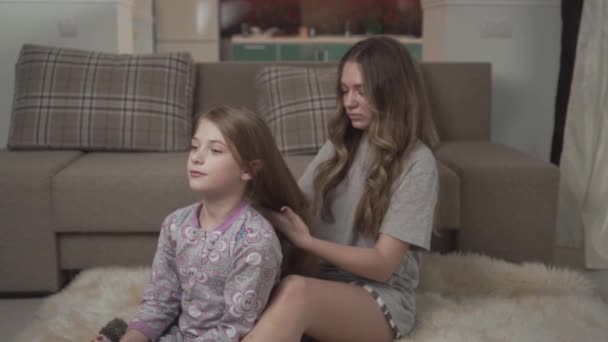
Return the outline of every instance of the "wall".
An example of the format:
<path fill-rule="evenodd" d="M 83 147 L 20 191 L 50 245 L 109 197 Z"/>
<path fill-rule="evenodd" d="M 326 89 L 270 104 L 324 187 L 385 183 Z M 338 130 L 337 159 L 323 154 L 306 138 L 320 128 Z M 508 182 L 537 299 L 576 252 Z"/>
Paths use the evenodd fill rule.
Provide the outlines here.
<path fill-rule="evenodd" d="M 5 148 L 8 136 L 13 96 L 14 76 L 14 65 L 17 59 L 22 44 L 29 43 L 97 50 L 108 52 L 133 52 L 133 43 L 131 1 L 89 0 L 74 1 L 58 0 L 37 1 L 29 0 L 22 0 L 10 1 L 0 0 L 0 41 L 2 45 L 0 51 L 0 148 Z M 68 29 L 76 29 L 72 32 L 67 32 L 68 37 L 62 36 L 59 31 L 61 24 Z"/>
<path fill-rule="evenodd" d="M 196 62 L 219 62 L 219 5 L 218 0 L 156 0 L 154 4 L 155 8 L 156 38 L 155 47 L 157 52 L 188 51 Z"/>
<path fill-rule="evenodd" d="M 154 23 L 153 10 L 153 0 L 134 0 L 133 4 L 133 30 L 134 44 L 133 49 L 135 53 L 139 53 L 146 54 L 154 52 L 154 31 L 153 27 Z"/>
<path fill-rule="evenodd" d="M 558 78 L 561 29 L 560 0 L 460 0 L 434 1 L 423 1 L 424 14 L 423 41 L 423 59 L 431 61 L 486 61 L 491 63 L 493 71 L 492 140 L 518 149 L 544 160 L 549 160 L 554 117 L 554 104 Z"/>

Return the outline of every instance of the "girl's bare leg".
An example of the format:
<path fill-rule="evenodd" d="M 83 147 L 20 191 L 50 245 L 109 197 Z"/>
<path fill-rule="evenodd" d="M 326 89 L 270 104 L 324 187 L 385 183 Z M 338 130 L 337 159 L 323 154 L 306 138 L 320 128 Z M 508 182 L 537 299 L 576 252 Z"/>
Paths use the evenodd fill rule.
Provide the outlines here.
<path fill-rule="evenodd" d="M 354 342 L 359 341 L 365 342 L 370 341 L 393 341 L 394 333 L 385 319 L 380 308 L 371 295 L 360 286 L 299 276 L 288 276 L 280 285 L 275 296 L 254 328 L 242 341 L 249 342 L 261 342 L 274 341 L 281 342 L 300 341 L 304 333 L 323 342 L 346 341 Z"/>

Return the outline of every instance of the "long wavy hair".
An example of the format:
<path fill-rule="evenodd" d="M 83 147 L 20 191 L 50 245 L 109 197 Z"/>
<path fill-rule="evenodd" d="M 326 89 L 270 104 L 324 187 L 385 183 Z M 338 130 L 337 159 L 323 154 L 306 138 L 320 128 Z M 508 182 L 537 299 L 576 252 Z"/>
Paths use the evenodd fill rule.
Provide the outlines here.
<path fill-rule="evenodd" d="M 364 94 L 372 113 L 372 120 L 366 134 L 369 140 L 370 149 L 375 152 L 363 193 L 355 213 L 356 232 L 377 239 L 382 221 L 389 207 L 393 185 L 402 173 L 405 162 L 416 145 L 421 142 L 433 149 L 439 141 L 430 113 L 429 103 L 423 78 L 419 67 L 402 44 L 388 37 L 373 37 L 356 43 L 340 60 L 336 91 L 339 95 L 336 113 L 329 123 L 329 138 L 335 147 L 334 157 L 320 164 L 314 181 L 315 193 L 313 209 L 327 222 L 332 222 L 334 218 L 331 209 L 335 196 L 336 187 L 343 181 L 353 161 L 355 153 L 365 132 L 352 127 L 343 103 L 341 88 L 342 74 L 346 63 L 353 62 L 358 64 L 362 73 Z"/>
<path fill-rule="evenodd" d="M 232 154 L 239 165 L 252 176 L 252 180 L 248 182 L 245 195 L 253 207 L 273 223 L 272 217 L 268 215 L 270 211 L 278 212 L 282 206 L 289 206 L 308 226 L 311 221 L 310 207 L 308 201 L 288 168 L 274 141 L 270 130 L 262 118 L 254 112 L 242 107 L 219 106 L 195 116 L 194 133 L 202 120 L 206 119 L 215 124 L 223 136 Z M 299 251 L 277 230 L 283 251 L 282 277 L 293 273 L 311 275 L 316 272 L 316 259 L 309 254 Z"/>

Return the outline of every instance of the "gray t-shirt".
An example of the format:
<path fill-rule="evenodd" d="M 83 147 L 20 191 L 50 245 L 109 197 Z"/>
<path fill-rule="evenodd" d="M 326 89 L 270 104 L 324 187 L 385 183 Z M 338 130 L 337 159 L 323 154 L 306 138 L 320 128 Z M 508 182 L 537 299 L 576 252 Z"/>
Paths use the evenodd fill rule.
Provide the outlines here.
<path fill-rule="evenodd" d="M 397 335 L 406 335 L 412 328 L 415 321 L 415 301 L 414 292 L 418 284 L 420 259 L 416 249 L 429 250 L 433 224 L 434 213 L 438 197 L 438 177 L 436 161 L 430 149 L 421 142 L 412 151 L 410 156 L 406 161 L 401 175 L 395 182 L 389 208 L 382 221 L 380 232 L 410 244 L 410 250 L 404 255 L 400 265 L 387 282 L 382 283 L 357 276 L 328 264 L 321 265 L 321 278 L 338 281 L 363 284 L 370 292 L 375 291 L 380 298 L 377 302 L 385 304 L 394 322 Z M 339 244 L 366 247 L 374 247 L 376 240 L 358 235 L 355 229 L 355 213 L 364 190 L 370 167 L 374 159 L 374 150 L 370 148 L 368 140 L 364 135 L 358 148 L 352 165 L 346 177 L 337 187 L 332 210 L 335 219 L 333 223 L 324 222 L 317 214 L 313 220 L 311 231 L 316 237 Z M 307 168 L 299 181 L 299 185 L 311 203 L 314 198 L 314 179 L 317 167 L 321 162 L 331 158 L 336 153 L 332 143 L 327 141 Z"/>

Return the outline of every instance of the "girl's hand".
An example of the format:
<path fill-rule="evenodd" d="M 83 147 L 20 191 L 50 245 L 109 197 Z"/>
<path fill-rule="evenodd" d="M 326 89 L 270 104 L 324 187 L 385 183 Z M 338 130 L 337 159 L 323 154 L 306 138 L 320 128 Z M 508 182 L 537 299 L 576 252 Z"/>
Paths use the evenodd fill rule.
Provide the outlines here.
<path fill-rule="evenodd" d="M 149 342 L 149 340 L 145 335 L 140 332 L 136 330 L 128 330 L 126 334 L 120 339 L 120 342 Z"/>
<path fill-rule="evenodd" d="M 274 212 L 270 214 L 273 218 L 272 222 L 276 229 L 283 233 L 297 248 L 306 249 L 306 245 L 311 241 L 312 237 L 309 229 L 299 216 L 288 207 L 281 207 L 281 213 Z"/>

